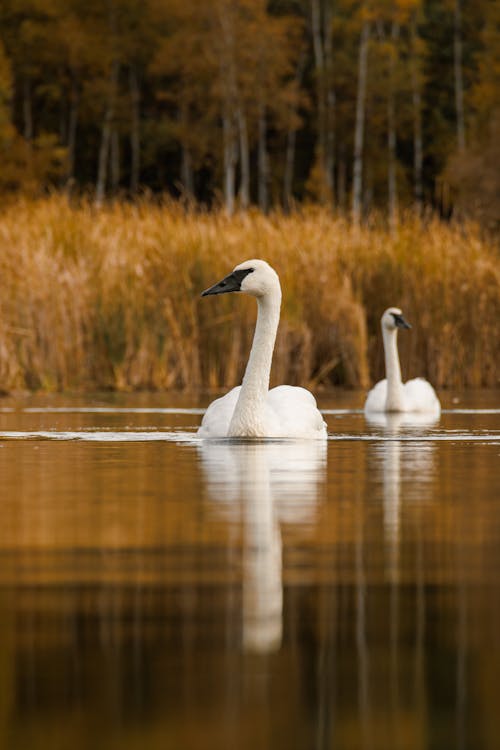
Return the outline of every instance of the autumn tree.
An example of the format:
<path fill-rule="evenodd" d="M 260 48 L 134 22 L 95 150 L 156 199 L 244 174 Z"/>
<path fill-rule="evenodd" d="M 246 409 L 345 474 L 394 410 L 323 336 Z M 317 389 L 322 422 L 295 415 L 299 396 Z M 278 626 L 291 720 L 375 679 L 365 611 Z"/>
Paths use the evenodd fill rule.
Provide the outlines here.
<path fill-rule="evenodd" d="M 499 82 L 495 72 L 499 0 L 273 0 L 215 0 L 209 3 L 185 0 L 5 0 L 0 5 L 1 62 L 0 125 L 5 144 L 1 189 L 40 191 L 50 186 L 75 190 L 92 189 L 99 204 L 109 196 L 134 194 L 142 186 L 156 192 L 166 191 L 211 205 L 221 200 L 229 212 L 257 203 L 264 211 L 278 203 L 289 207 L 305 197 L 351 213 L 357 223 L 374 210 L 384 212 L 395 230 L 400 207 L 430 204 L 447 215 L 457 206 L 473 208 L 478 201 L 460 198 L 467 183 L 484 195 L 495 153 Z"/>
<path fill-rule="evenodd" d="M 451 155 L 445 171 L 445 179 L 449 181 L 454 191 L 453 202 L 459 214 L 478 217 L 493 229 L 500 225 L 500 180 L 498 166 L 500 158 L 500 5 L 497 1 L 484 6 L 484 23 L 480 37 L 480 45 L 476 53 L 477 77 L 466 97 L 467 107 L 469 111 L 467 146 L 459 142 L 455 153 Z"/>
<path fill-rule="evenodd" d="M 0 43 L 0 148 L 3 152 L 0 186 L 4 189 L 21 189 L 29 193 L 38 193 L 45 184 L 59 178 L 64 168 L 65 150 L 60 147 L 57 135 L 41 127 L 36 129 L 33 115 L 32 98 L 33 79 L 42 72 L 35 52 L 37 44 L 37 23 L 32 19 L 39 9 L 37 4 L 28 0 L 7 0 L 0 12 L 0 23 L 3 30 L 4 43 Z M 43 22 L 50 23 L 50 6 L 47 15 L 43 16 Z M 20 114 L 18 120 L 20 127 L 16 127 L 16 109 Z M 16 67 L 20 72 L 16 83 Z"/>

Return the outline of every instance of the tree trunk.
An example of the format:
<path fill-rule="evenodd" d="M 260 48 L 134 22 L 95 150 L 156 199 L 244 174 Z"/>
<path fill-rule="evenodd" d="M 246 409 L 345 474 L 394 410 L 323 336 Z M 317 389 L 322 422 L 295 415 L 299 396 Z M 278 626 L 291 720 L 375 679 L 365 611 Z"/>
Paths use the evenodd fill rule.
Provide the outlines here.
<path fill-rule="evenodd" d="M 67 103 L 64 97 L 61 95 L 60 103 L 59 126 L 59 139 L 61 144 L 65 144 L 67 141 L 67 109 L 66 107 Z"/>
<path fill-rule="evenodd" d="M 194 185 L 192 161 L 191 154 L 186 144 L 182 144 L 181 172 L 181 182 L 185 193 L 190 197 L 194 197 Z"/>
<path fill-rule="evenodd" d="M 334 182 L 334 150 L 335 146 L 334 137 L 335 97 L 332 78 L 333 72 L 333 57 L 331 27 L 331 0 L 326 0 L 322 13 L 321 0 L 311 0 L 311 22 L 315 67 L 318 122 L 318 140 L 317 153 L 318 163 L 321 173 L 321 178 L 330 201 L 333 196 Z"/>
<path fill-rule="evenodd" d="M 397 55 L 397 42 L 399 35 L 399 25 L 393 21 L 391 29 L 391 41 L 389 65 L 388 97 L 387 102 L 387 136 L 388 158 L 388 203 L 389 225 L 393 232 L 397 223 L 397 214 L 398 204 L 396 167 L 397 169 L 396 146 L 395 98 L 395 71 Z"/>
<path fill-rule="evenodd" d="M 364 137 L 365 102 L 367 71 L 367 58 L 370 29 L 367 21 L 364 21 L 360 38 L 358 66 L 358 77 L 356 111 L 353 168 L 352 205 L 352 219 L 355 225 L 359 224 L 361 218 L 362 198 L 363 153 Z"/>
<path fill-rule="evenodd" d="M 219 67 L 221 87 L 223 94 L 223 111 L 222 115 L 223 133 L 224 196 L 226 210 L 229 215 L 234 213 L 237 156 L 236 137 L 234 114 L 238 97 L 237 82 L 235 70 L 234 12 L 234 8 L 231 3 L 218 3 L 217 10 L 223 42 L 222 53 L 219 57 Z"/>
<path fill-rule="evenodd" d="M 287 140 L 285 156 L 285 163 L 283 187 L 283 204 L 286 211 L 291 210 L 292 190 L 294 171 L 295 150 L 296 140 L 296 129 L 289 129 L 287 136 Z"/>
<path fill-rule="evenodd" d="M 335 183 L 334 179 L 335 171 L 335 117 L 336 95 L 333 88 L 328 91 L 327 102 L 327 132 L 326 143 L 325 166 L 325 170 L 327 185 L 330 195 L 332 203 L 335 201 Z"/>
<path fill-rule="evenodd" d="M 322 173 L 326 175 L 325 163 L 326 149 L 326 117 L 325 94 L 325 64 L 322 33 L 321 4 L 321 0 L 311 0 L 311 25 L 314 57 L 316 86 L 317 108 L 317 112 L 318 144 L 317 149 L 319 165 Z"/>
<path fill-rule="evenodd" d="M 131 103 L 131 128 L 130 135 L 131 157 L 130 182 L 130 189 L 131 193 L 136 193 L 139 185 L 140 167 L 140 93 L 136 68 L 133 64 L 129 69 L 129 83 Z"/>
<path fill-rule="evenodd" d="M 246 118 L 241 106 L 238 109 L 238 123 L 240 150 L 241 178 L 239 194 L 240 202 L 242 209 L 248 209 L 250 202 L 250 169 L 249 146 L 248 131 Z"/>
<path fill-rule="evenodd" d="M 189 118 L 188 114 L 189 108 L 187 102 L 182 102 L 178 112 L 178 118 L 180 127 L 180 131 L 183 135 L 181 142 L 181 172 L 180 176 L 181 186 L 184 196 L 190 198 L 194 197 L 194 187 L 193 164 L 189 141 L 184 135 L 189 133 Z"/>
<path fill-rule="evenodd" d="M 69 115 L 67 148 L 68 146 L 68 166 L 67 177 L 70 181 L 74 176 L 75 164 L 76 142 L 76 136 L 78 120 L 79 104 L 79 93 L 77 85 L 73 80 L 71 88 L 70 108 Z"/>
<path fill-rule="evenodd" d="M 413 18 L 411 31 L 412 37 L 412 59 L 411 64 L 412 86 L 413 118 L 413 157 L 414 179 L 414 196 L 417 211 L 421 213 L 423 198 L 423 156 L 422 123 L 421 84 L 419 74 L 416 21 Z"/>
<path fill-rule="evenodd" d="M 118 64 L 115 60 L 112 65 L 110 76 L 108 97 L 103 122 L 101 134 L 101 141 L 98 159 L 98 170 L 96 184 L 96 193 L 95 202 L 98 206 L 102 204 L 105 194 L 107 179 L 107 173 L 112 126 L 114 114 L 115 99 L 119 68 Z"/>
<path fill-rule="evenodd" d="M 234 141 L 234 128 L 231 119 L 231 115 L 226 113 L 223 117 L 223 151 L 224 173 L 224 195 L 226 211 L 230 215 L 234 214 L 235 194 L 235 179 L 236 151 Z"/>
<path fill-rule="evenodd" d="M 266 119 L 265 106 L 261 105 L 259 110 L 258 129 L 258 203 L 262 211 L 266 212 L 268 209 L 268 180 L 269 176 L 267 146 L 267 124 Z"/>
<path fill-rule="evenodd" d="M 369 214 L 372 208 L 373 198 L 373 170 L 370 161 L 367 161 L 365 169 L 365 177 L 363 185 L 362 204 L 362 211 L 365 215 Z"/>
<path fill-rule="evenodd" d="M 338 162 L 337 187 L 337 205 L 342 210 L 346 210 L 346 194 L 347 172 L 347 167 L 345 155 L 345 150 L 342 144 L 340 150 Z"/>
<path fill-rule="evenodd" d="M 454 25 L 454 73 L 455 95 L 456 118 L 457 136 L 457 144 L 460 151 L 465 150 L 465 126 L 464 113 L 463 90 L 463 69 L 462 29 L 461 10 L 461 0 L 455 0 Z"/>
<path fill-rule="evenodd" d="M 335 91 L 333 87 L 333 67 L 332 28 L 332 6 L 330 0 L 327 0 L 325 9 L 324 34 L 325 69 L 326 109 L 326 119 L 325 126 L 326 130 L 325 147 L 325 170 L 328 189 L 333 203 L 335 186 L 334 182 L 335 164 L 335 119 L 336 97 Z"/>
<path fill-rule="evenodd" d="M 23 81 L 23 108 L 24 130 L 24 137 L 26 141 L 31 141 L 33 138 L 33 121 L 32 112 L 31 89 L 31 80 L 26 76 Z"/>
<path fill-rule="evenodd" d="M 290 210 L 291 206 L 293 184 L 296 140 L 296 128 L 290 125 L 287 133 L 283 185 L 283 204 L 286 211 Z M 302 53 L 299 58 L 295 77 L 298 87 L 302 80 L 306 62 L 306 54 Z M 296 114 L 296 108 L 294 107 L 291 118 Z"/>
<path fill-rule="evenodd" d="M 111 134 L 110 151 L 110 168 L 111 186 L 114 192 L 116 193 L 119 187 L 120 179 L 120 150 L 119 135 L 117 131 L 113 130 Z"/>

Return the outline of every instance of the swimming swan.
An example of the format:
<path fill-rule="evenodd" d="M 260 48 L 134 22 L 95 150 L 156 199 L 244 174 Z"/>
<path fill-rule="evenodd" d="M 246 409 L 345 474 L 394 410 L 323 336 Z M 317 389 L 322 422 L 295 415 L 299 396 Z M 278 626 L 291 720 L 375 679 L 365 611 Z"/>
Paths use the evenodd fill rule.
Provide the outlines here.
<path fill-rule="evenodd" d="M 411 328 L 410 324 L 405 320 L 400 309 L 392 307 L 386 310 L 382 316 L 381 323 L 385 358 L 386 378 L 375 385 L 368 394 L 365 404 L 364 410 L 366 414 L 374 412 L 420 412 L 438 417 L 441 409 L 440 403 L 432 386 L 424 378 L 415 378 L 403 384 L 402 380 L 397 345 L 397 328 L 407 329 Z"/>
<path fill-rule="evenodd" d="M 197 434 L 201 437 L 312 438 L 327 438 L 326 425 L 318 409 L 313 395 L 304 388 L 283 385 L 269 390 L 270 372 L 273 352 L 280 315 L 281 289 L 278 276 L 268 263 L 262 260 L 255 259 L 240 263 L 229 275 L 202 293 L 203 296 L 240 291 L 256 297 L 258 309 L 257 321 L 251 350 L 242 384 L 209 405 Z"/>

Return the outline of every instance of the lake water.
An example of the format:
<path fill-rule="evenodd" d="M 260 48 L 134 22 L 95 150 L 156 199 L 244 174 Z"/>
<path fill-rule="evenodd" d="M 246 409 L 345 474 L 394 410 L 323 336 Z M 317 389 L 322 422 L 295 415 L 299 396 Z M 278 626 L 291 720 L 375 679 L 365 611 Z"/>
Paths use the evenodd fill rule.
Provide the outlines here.
<path fill-rule="evenodd" d="M 208 399 L 186 395 L 36 396 L 0 399 L 0 747 L 9 750 L 133 750 L 324 750 L 492 749 L 500 747 L 500 391 L 443 394 L 444 414 L 435 424 L 409 424 L 398 418 L 368 424 L 361 411 L 363 394 L 342 392 L 319 396 L 331 436 L 327 443 L 200 441 L 193 435 Z"/>

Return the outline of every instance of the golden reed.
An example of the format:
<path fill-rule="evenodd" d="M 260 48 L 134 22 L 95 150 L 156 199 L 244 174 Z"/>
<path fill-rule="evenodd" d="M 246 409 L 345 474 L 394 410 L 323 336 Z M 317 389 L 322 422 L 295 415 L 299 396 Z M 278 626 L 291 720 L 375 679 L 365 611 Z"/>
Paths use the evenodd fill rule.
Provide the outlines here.
<path fill-rule="evenodd" d="M 254 301 L 231 295 L 213 300 L 200 299 L 200 292 L 226 274 L 237 263 L 252 257 L 266 258 L 279 272 L 284 293 L 282 315 L 273 365 L 273 381 L 317 387 L 335 384 L 365 387 L 383 374 L 383 361 L 378 319 L 387 305 L 401 306 L 414 329 L 399 339 L 404 377 L 423 375 L 437 386 L 493 386 L 499 384 L 500 298 L 500 257 L 498 247 L 473 225 L 452 225 L 407 216 L 393 234 L 375 224 L 355 230 L 347 221 L 321 209 L 307 208 L 289 216 L 248 212 L 229 218 L 222 212 L 206 214 L 186 211 L 180 206 L 147 202 L 114 204 L 98 210 L 86 202 L 72 207 L 64 197 L 56 196 L 37 201 L 20 200 L 7 205 L 0 215 L 0 390 L 227 388 L 240 381 L 249 351 L 255 317 Z"/>

